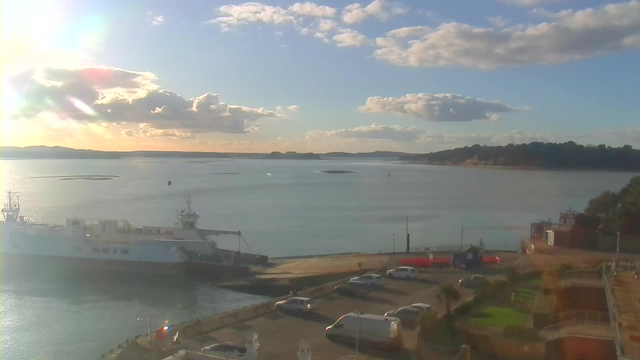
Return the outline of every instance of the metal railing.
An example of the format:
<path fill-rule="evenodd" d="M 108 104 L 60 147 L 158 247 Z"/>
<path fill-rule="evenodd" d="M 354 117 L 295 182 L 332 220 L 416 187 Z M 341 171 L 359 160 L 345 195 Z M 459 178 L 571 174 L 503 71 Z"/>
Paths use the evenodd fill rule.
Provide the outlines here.
<path fill-rule="evenodd" d="M 555 339 L 570 336 L 581 336 L 596 337 L 610 339 L 615 337 L 615 334 L 610 327 L 610 323 L 607 321 L 599 322 L 601 321 L 583 320 L 574 319 L 546 327 L 539 332 L 548 339 Z"/>
<path fill-rule="evenodd" d="M 604 325 L 607 326 L 611 325 L 610 316 L 608 312 L 591 311 L 581 310 L 569 310 L 555 315 L 555 323 L 561 323 L 572 320 L 577 320 L 584 321 L 590 324 Z"/>

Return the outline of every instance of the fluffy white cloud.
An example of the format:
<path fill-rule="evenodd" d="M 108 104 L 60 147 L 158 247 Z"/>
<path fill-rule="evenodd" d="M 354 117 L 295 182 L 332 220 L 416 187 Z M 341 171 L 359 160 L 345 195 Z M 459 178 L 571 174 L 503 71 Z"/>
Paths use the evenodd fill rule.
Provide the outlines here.
<path fill-rule="evenodd" d="M 161 15 L 154 15 L 153 12 L 149 11 L 147 13 L 147 22 L 154 26 L 161 25 L 165 22 L 165 17 Z"/>
<path fill-rule="evenodd" d="M 280 117 L 285 115 L 263 109 L 228 104 L 221 102 L 216 94 L 208 93 L 195 98 L 188 99 L 168 90 L 160 90 L 154 82 L 156 78 L 154 74 L 107 67 L 89 67 L 73 69 L 44 69 L 26 72 L 12 78 L 8 85 L 21 96 L 25 103 L 24 107 L 15 113 L 11 114 L 12 118 L 30 119 L 45 114 L 53 114 L 62 120 L 80 123 L 122 123 L 147 124 L 145 128 L 138 131 L 138 135 L 162 137 L 188 138 L 190 134 L 212 132 L 235 133 L 244 133 L 256 130 L 258 119 Z M 122 135 L 133 135 L 128 130 Z"/>
<path fill-rule="evenodd" d="M 374 53 L 374 57 L 402 66 L 460 66 L 487 69 L 503 66 L 517 66 L 533 64 L 550 64 L 593 57 L 623 50 L 640 48 L 640 1 L 632 0 L 627 2 L 586 9 L 579 11 L 564 11 L 554 15 L 555 22 L 526 26 L 516 26 L 498 30 L 457 23 L 445 23 L 418 39 L 412 38 L 402 41 L 392 37 L 378 38 L 376 42 L 378 48 Z"/>
<path fill-rule="evenodd" d="M 288 106 L 287 109 L 291 112 L 295 113 L 299 111 L 299 106 L 295 105 L 290 105 L 292 106 Z"/>
<path fill-rule="evenodd" d="M 369 40 L 362 34 L 355 30 L 351 29 L 341 29 L 339 34 L 335 35 L 332 39 L 338 47 L 358 47 L 366 45 L 369 43 Z"/>
<path fill-rule="evenodd" d="M 395 29 L 386 33 L 388 37 L 397 38 L 402 38 L 413 37 L 411 38 L 421 37 L 433 31 L 430 27 L 424 26 L 416 26 L 412 27 L 406 27 Z"/>
<path fill-rule="evenodd" d="M 402 15 L 408 13 L 408 8 L 401 4 L 384 0 L 373 0 L 368 6 L 362 6 L 361 4 L 357 3 L 352 4 L 345 7 L 342 13 L 342 20 L 348 24 L 357 24 L 361 23 L 368 18 L 372 16 L 376 17 L 381 20 L 386 20 L 392 16 L 397 15 Z"/>
<path fill-rule="evenodd" d="M 303 3 L 296 3 L 289 7 L 289 10 L 297 14 L 309 16 L 320 17 L 334 17 L 336 14 L 336 9 L 331 7 L 322 5 L 318 5 L 314 3 L 308 2 Z"/>
<path fill-rule="evenodd" d="M 366 37 L 357 31 L 339 26 L 337 22 L 329 18 L 336 16 L 336 9 L 309 2 L 293 4 L 287 9 L 277 6 L 271 6 L 260 3 L 246 3 L 239 5 L 228 5 L 222 6 L 218 10 L 223 16 L 210 20 L 205 23 L 218 24 L 223 32 L 229 31 L 231 27 L 254 23 L 261 23 L 275 25 L 286 25 L 291 26 L 302 35 L 308 35 L 326 43 L 332 40 L 340 47 L 356 47 L 371 43 Z M 384 10 L 390 6 L 382 2 Z M 379 5 L 374 5 L 373 9 L 377 9 Z M 378 9 L 372 11 L 379 13 Z"/>
<path fill-rule="evenodd" d="M 317 24 L 317 30 L 323 32 L 333 31 L 334 30 L 338 28 L 338 26 L 336 22 L 330 19 L 320 19 Z"/>
<path fill-rule="evenodd" d="M 358 108 L 359 112 L 380 113 L 387 113 L 399 115 L 410 115 L 427 121 L 444 122 L 460 122 L 476 120 L 489 120 L 496 121 L 497 118 L 491 116 L 501 113 L 507 113 L 522 110 L 522 108 L 513 107 L 498 101 L 488 101 L 455 94 L 437 94 L 419 93 L 417 94 L 408 94 L 398 98 L 392 97 L 369 97 L 364 105 Z"/>
<path fill-rule="evenodd" d="M 183 139 L 196 139 L 196 134 L 191 133 L 173 129 L 156 129 L 151 127 L 147 124 L 141 124 L 138 130 L 130 129 L 125 129 L 120 132 L 122 136 L 131 138 L 134 137 L 164 138 Z"/>
<path fill-rule="evenodd" d="M 330 18 L 336 15 L 337 10 L 334 8 L 309 2 L 301 3 L 296 3 L 285 9 L 279 6 L 271 6 L 255 2 L 248 2 L 238 5 L 225 5 L 218 8 L 218 11 L 222 16 L 206 21 L 206 23 L 218 24 L 222 31 L 227 31 L 232 27 L 252 23 L 261 23 L 277 25 L 293 24 L 299 30 L 306 17 L 321 18 Z"/>
<path fill-rule="evenodd" d="M 566 0 L 500 0 L 500 2 L 511 5 L 514 5 L 524 7 L 538 6 L 544 4 L 555 3 L 560 2 Z"/>
<path fill-rule="evenodd" d="M 414 126 L 410 127 L 399 125 L 389 126 L 373 124 L 369 126 L 362 126 L 350 129 L 342 129 L 334 131 L 321 131 L 319 130 L 308 132 L 306 136 L 306 140 L 311 140 L 326 137 L 332 137 L 358 139 L 375 139 L 382 140 L 405 141 L 414 141 L 419 139 L 427 132 Z"/>

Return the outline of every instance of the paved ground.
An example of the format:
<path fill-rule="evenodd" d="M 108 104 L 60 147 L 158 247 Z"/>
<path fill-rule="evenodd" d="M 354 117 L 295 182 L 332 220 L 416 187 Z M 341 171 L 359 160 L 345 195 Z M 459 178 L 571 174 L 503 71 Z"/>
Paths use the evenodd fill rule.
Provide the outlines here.
<path fill-rule="evenodd" d="M 410 281 L 388 279 L 384 287 L 371 293 L 366 299 L 357 299 L 333 294 L 315 300 L 317 313 L 300 316 L 279 313 L 275 312 L 234 326 L 209 333 L 210 339 L 207 344 L 225 341 L 245 341 L 247 332 L 256 331 L 259 336 L 261 358 L 266 360 L 271 359 L 295 359 L 299 340 L 305 339 L 310 342 L 314 359 L 335 359 L 355 353 L 354 345 L 330 342 L 324 337 L 324 329 L 342 315 L 354 311 L 377 314 L 383 314 L 388 310 L 418 302 L 430 303 L 439 313 L 444 312 L 445 305 L 437 302 L 435 295 L 440 283 L 456 283 L 459 278 L 470 273 L 463 274 L 456 270 L 426 270 L 421 272 L 419 279 Z M 405 349 L 394 353 L 390 353 L 364 348 L 360 351 L 372 359 L 408 359 L 416 345 L 416 336 L 414 330 L 404 330 Z M 470 298 L 474 293 L 468 289 L 461 289 L 462 299 Z M 205 346 L 206 339 L 201 337 L 197 339 Z"/>
<path fill-rule="evenodd" d="M 428 257 L 427 253 L 418 253 L 374 254 L 361 253 L 357 254 L 352 254 L 312 257 L 293 259 L 276 259 L 272 260 L 273 266 L 253 269 L 258 271 L 257 278 L 286 278 L 319 274 L 342 273 L 353 271 L 358 271 L 360 263 L 363 269 L 378 269 L 385 265 L 389 268 L 400 266 L 400 259 L 404 258 L 423 257 Z M 512 264 L 523 256 L 519 254 L 511 252 L 495 252 L 487 251 L 485 255 L 500 257 L 502 265 Z M 452 253 L 436 253 L 434 257 L 441 257 L 452 258 Z"/>

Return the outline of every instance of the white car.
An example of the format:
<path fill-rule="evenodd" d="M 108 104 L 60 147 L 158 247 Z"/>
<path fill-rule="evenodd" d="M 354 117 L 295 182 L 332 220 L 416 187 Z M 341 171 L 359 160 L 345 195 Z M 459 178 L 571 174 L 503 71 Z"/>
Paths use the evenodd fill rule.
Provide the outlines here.
<path fill-rule="evenodd" d="M 351 278 L 350 281 L 357 281 L 365 283 L 369 285 L 370 286 L 379 286 L 379 287 L 384 285 L 384 278 L 381 276 L 377 274 L 366 274 L 357 277 Z"/>
<path fill-rule="evenodd" d="M 417 272 L 415 268 L 407 266 L 402 266 L 397 268 L 393 269 L 387 271 L 387 277 L 393 278 L 408 279 L 413 279 L 417 278 Z"/>
<path fill-rule="evenodd" d="M 410 306 L 413 308 L 415 308 L 419 310 L 424 313 L 434 312 L 435 311 L 431 306 L 431 305 L 424 303 L 415 303 Z"/>
<path fill-rule="evenodd" d="M 313 306 L 310 298 L 300 297 L 291 297 L 291 298 L 284 300 L 276 302 L 275 305 L 276 310 L 281 311 L 286 311 L 298 313 L 305 313 L 309 312 L 313 310 Z"/>
<path fill-rule="evenodd" d="M 232 359 L 236 360 L 245 359 L 247 350 L 245 345 L 240 343 L 234 342 L 224 342 L 226 343 L 213 344 L 202 348 L 201 352 L 209 354 L 226 359 Z"/>

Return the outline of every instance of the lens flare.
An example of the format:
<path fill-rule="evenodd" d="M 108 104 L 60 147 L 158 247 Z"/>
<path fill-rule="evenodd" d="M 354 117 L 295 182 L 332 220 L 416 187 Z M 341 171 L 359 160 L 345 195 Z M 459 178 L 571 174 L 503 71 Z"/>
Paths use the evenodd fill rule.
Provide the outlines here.
<path fill-rule="evenodd" d="M 89 106 L 77 98 L 69 96 L 67 96 L 67 99 L 77 108 L 81 111 L 88 115 L 95 116 L 96 112 Z"/>

